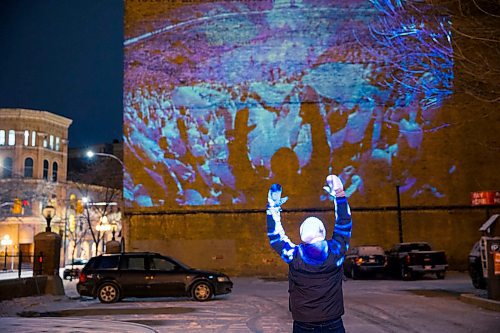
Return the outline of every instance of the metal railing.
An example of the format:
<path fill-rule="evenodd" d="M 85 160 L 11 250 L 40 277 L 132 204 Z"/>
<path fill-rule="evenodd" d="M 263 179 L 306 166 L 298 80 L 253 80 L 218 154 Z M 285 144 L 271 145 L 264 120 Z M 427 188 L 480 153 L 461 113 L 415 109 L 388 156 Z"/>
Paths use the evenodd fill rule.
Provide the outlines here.
<path fill-rule="evenodd" d="M 8 273 L 17 272 L 18 278 L 20 278 L 23 271 L 33 271 L 33 274 L 33 275 L 37 275 L 42 274 L 43 268 L 44 256 L 43 252 L 38 253 L 36 254 L 19 251 L 18 253 L 10 253 L 4 252 L 2 258 L 1 256 L 3 262 L 0 270 L 0 274 L 4 273 Z M 34 272 L 33 269 L 35 260 L 38 261 L 37 272 Z"/>

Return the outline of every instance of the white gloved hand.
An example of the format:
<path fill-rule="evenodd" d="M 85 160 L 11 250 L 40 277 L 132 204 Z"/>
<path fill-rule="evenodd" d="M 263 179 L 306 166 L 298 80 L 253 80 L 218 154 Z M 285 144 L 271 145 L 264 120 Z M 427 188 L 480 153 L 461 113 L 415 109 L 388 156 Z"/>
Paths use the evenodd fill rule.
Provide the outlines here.
<path fill-rule="evenodd" d="M 273 215 L 273 219 L 277 222 L 280 222 L 281 220 L 280 216 L 281 206 L 283 204 L 288 200 L 288 197 L 281 198 L 282 190 L 281 186 L 278 184 L 274 184 L 269 191 L 268 195 L 267 214 L 269 214 Z M 279 185 L 276 188 L 275 185 Z"/>
<path fill-rule="evenodd" d="M 281 187 L 278 183 L 279 189 L 274 191 L 270 189 L 268 192 L 268 208 L 278 208 L 288 200 L 288 197 L 285 197 L 281 198 L 282 191 Z M 274 186 L 270 187 L 273 188 L 273 187 Z"/>
<path fill-rule="evenodd" d="M 333 174 L 328 176 L 327 175 L 326 182 L 327 185 L 322 188 L 331 196 L 334 197 L 344 197 L 345 195 L 342 182 L 341 182 L 340 178 Z"/>
<path fill-rule="evenodd" d="M 282 198 L 280 197 L 276 199 L 274 199 L 273 200 L 271 191 L 269 191 L 268 198 L 268 204 L 269 208 L 278 208 L 285 203 L 288 199 L 288 197 L 284 197 Z"/>

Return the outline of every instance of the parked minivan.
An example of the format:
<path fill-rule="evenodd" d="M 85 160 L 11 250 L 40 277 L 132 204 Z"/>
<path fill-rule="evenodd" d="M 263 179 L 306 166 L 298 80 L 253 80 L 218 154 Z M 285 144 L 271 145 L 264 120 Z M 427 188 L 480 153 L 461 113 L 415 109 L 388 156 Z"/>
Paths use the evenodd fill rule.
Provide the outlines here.
<path fill-rule="evenodd" d="M 173 258 L 150 252 L 126 252 L 114 254 L 104 254 L 91 258 L 80 273 L 77 291 L 82 296 L 97 297 L 102 303 L 113 303 L 127 297 L 178 297 L 187 296 L 199 301 L 206 301 L 217 295 L 227 294 L 231 292 L 233 284 L 227 275 L 215 272 L 199 270 L 190 267 Z"/>

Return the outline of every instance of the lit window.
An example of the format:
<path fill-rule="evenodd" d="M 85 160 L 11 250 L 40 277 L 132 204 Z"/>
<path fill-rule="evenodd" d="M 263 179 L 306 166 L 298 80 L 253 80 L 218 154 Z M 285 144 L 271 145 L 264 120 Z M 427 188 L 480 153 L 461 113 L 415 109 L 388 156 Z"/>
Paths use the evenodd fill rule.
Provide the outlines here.
<path fill-rule="evenodd" d="M 28 146 L 29 144 L 29 132 L 30 131 L 26 130 L 24 132 L 24 146 Z"/>
<path fill-rule="evenodd" d="M 60 138 L 58 137 L 56 137 L 55 146 L 55 150 L 58 151 L 60 150 Z"/>
<path fill-rule="evenodd" d="M 49 148 L 53 150 L 54 148 L 54 136 L 52 135 L 50 135 L 49 142 Z"/>
<path fill-rule="evenodd" d="M 52 181 L 55 182 L 57 181 L 58 166 L 57 162 L 53 162 L 52 171 Z"/>
<path fill-rule="evenodd" d="M 43 147 L 46 148 L 47 148 L 48 144 L 47 137 L 45 136 L 43 140 Z"/>
<path fill-rule="evenodd" d="M 8 135 L 8 145 L 10 146 L 14 146 L 15 144 L 15 131 L 13 130 L 9 130 Z"/>
<path fill-rule="evenodd" d="M 49 163 L 48 160 L 44 160 L 43 165 L 43 178 L 44 180 L 48 180 L 49 167 Z"/>
<path fill-rule="evenodd" d="M 36 131 L 32 131 L 32 133 L 31 146 L 34 146 L 32 147 L 36 146 Z"/>
<path fill-rule="evenodd" d="M 32 178 L 33 176 L 33 159 L 31 158 L 27 158 L 25 159 L 24 168 L 24 177 L 28 178 Z"/>
<path fill-rule="evenodd" d="M 5 130 L 0 130 L 0 146 L 6 145 L 5 144 Z"/>

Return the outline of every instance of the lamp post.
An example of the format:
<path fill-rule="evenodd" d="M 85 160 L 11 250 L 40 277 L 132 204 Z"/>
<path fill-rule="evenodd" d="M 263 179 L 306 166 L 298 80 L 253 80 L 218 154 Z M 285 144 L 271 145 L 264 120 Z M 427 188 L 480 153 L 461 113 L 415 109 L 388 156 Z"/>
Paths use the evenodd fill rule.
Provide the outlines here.
<path fill-rule="evenodd" d="M 117 225 L 116 221 L 113 220 L 111 223 L 112 237 L 112 241 L 115 241 L 115 234 L 117 230 L 118 225 Z"/>
<path fill-rule="evenodd" d="M 118 226 L 117 222 L 114 220 L 108 225 L 110 225 L 112 233 L 112 239 L 106 243 L 106 253 L 118 253 L 122 252 L 121 247 L 121 243 L 117 241 L 116 242 L 115 236 Z"/>
<path fill-rule="evenodd" d="M 105 153 L 95 153 L 90 150 L 89 149 L 86 153 L 86 155 L 88 158 L 92 158 L 94 156 L 103 156 L 112 158 L 119 162 L 122 167 L 122 172 L 125 168 L 124 163 L 116 156 L 111 154 Z"/>
<path fill-rule="evenodd" d="M 50 224 L 52 219 L 55 215 L 55 209 L 53 206 L 49 204 L 50 205 L 45 206 L 42 211 L 42 214 L 46 220 L 47 223 L 46 232 L 51 232 L 51 229 Z"/>
<path fill-rule="evenodd" d="M 125 172 L 125 166 L 122 160 L 116 156 L 112 154 L 104 153 L 94 153 L 93 151 L 89 150 L 85 153 L 88 158 L 91 158 L 95 156 L 99 156 L 108 157 L 113 159 L 120 163 L 120 164 L 122 168 L 122 176 L 124 176 Z M 120 245 L 121 251 L 124 251 L 125 247 L 125 239 L 123 235 L 123 228 L 124 224 L 122 224 L 122 229 L 120 232 L 121 237 L 120 241 Z M 113 236 L 114 238 L 114 233 L 116 233 L 116 227 L 114 230 Z"/>
<path fill-rule="evenodd" d="M 1 245 L 4 246 L 5 246 L 4 259 L 4 266 L 3 270 L 6 271 L 7 269 L 7 254 L 8 246 L 12 245 L 12 240 L 11 240 L 9 235 L 4 235 L 4 236 L 1 241 Z"/>
<path fill-rule="evenodd" d="M 101 238 L 102 242 L 102 251 L 104 254 L 105 250 L 105 235 L 106 231 L 110 231 L 112 228 L 112 227 L 108 222 L 107 216 L 103 216 L 102 218 L 101 216 L 101 223 L 96 226 L 96 230 L 103 233 Z"/>

